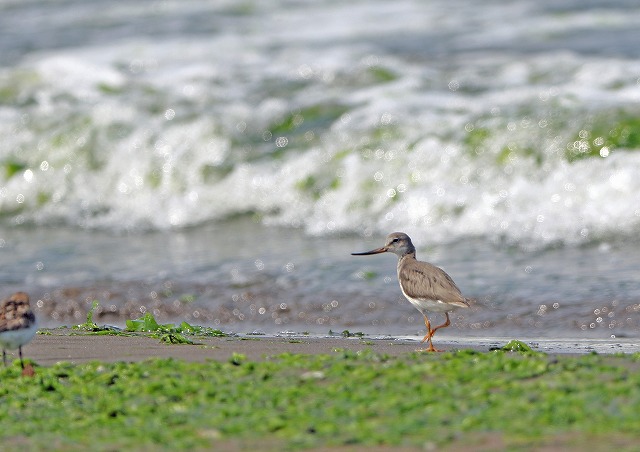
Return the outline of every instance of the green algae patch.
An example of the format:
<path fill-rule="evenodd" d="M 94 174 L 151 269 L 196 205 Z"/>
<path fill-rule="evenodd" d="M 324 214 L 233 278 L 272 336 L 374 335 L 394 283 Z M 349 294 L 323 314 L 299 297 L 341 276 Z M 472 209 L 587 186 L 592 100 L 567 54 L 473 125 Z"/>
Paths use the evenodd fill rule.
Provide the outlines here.
<path fill-rule="evenodd" d="M 126 321 L 126 328 L 124 331 L 118 328 L 106 325 L 100 326 L 94 322 L 93 317 L 100 305 L 98 301 L 94 300 L 91 309 L 88 311 L 86 320 L 84 323 L 73 326 L 73 330 L 83 334 L 96 335 L 112 335 L 129 336 L 135 333 L 146 333 L 151 337 L 159 339 L 161 343 L 172 344 L 178 344 L 199 345 L 187 336 L 196 337 L 227 337 L 228 335 L 220 330 L 202 326 L 192 325 L 184 321 L 179 325 L 169 324 L 160 324 L 151 313 L 146 313 L 140 318 Z"/>
<path fill-rule="evenodd" d="M 159 324 L 151 313 L 145 313 L 141 318 L 126 321 L 126 331 L 135 332 L 151 333 L 151 336 L 160 339 L 161 342 L 169 344 L 196 344 L 186 335 L 209 337 L 225 337 L 229 335 L 219 330 L 207 327 L 195 326 L 183 321 L 180 325 L 168 324 Z"/>
<path fill-rule="evenodd" d="M 530 347 L 522 341 L 516 340 L 512 340 L 503 346 L 494 350 L 506 351 L 517 352 L 530 353 L 534 353 Z"/>
<path fill-rule="evenodd" d="M 96 300 L 94 300 L 91 308 L 87 313 L 86 321 L 84 323 L 76 325 L 72 327 L 73 330 L 80 331 L 87 334 L 98 335 L 117 335 L 124 334 L 122 331 L 114 327 L 106 325 L 100 326 L 93 321 L 93 317 L 95 313 L 100 306 L 99 302 Z"/>
<path fill-rule="evenodd" d="M 133 363 L 60 363 L 50 367 L 35 367 L 35 377 L 23 378 L 18 365 L 0 369 L 1 443 L 18 446 L 27 450 L 186 450 L 244 449 L 258 444 L 260 450 L 300 449 L 325 447 L 360 448 L 366 447 L 461 448 L 486 442 L 500 448 L 533 450 L 555 443 L 567 448 L 587 444 L 594 450 L 606 450 L 615 436 L 617 450 L 631 449 L 640 439 L 637 423 L 640 403 L 639 356 L 555 356 L 538 353 L 475 352 L 414 353 L 393 357 L 368 351 L 341 350 L 325 355 L 281 354 L 256 363 L 235 352 L 227 362 L 190 363 L 172 359 L 154 359 Z"/>
<path fill-rule="evenodd" d="M 565 150 L 565 157 L 570 163 L 587 158 L 607 157 L 610 153 L 618 150 L 637 151 L 640 147 L 640 117 L 637 113 L 633 114 L 625 112 L 609 112 L 591 117 L 584 126 L 569 142 Z"/>

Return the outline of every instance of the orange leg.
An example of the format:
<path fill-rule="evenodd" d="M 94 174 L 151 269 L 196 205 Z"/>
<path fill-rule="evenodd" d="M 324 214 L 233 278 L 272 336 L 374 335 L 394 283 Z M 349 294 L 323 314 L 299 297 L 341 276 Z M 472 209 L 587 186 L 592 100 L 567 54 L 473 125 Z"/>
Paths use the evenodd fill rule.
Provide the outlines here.
<path fill-rule="evenodd" d="M 431 325 L 429 320 L 427 316 L 423 314 L 425 320 L 425 324 L 427 329 L 427 333 L 422 340 L 421 343 L 423 343 L 428 340 L 430 340 L 431 337 L 433 333 L 433 330 L 431 329 Z"/>
<path fill-rule="evenodd" d="M 434 328 L 431 333 L 431 336 L 433 336 L 437 330 L 444 327 L 448 327 L 450 325 L 450 321 L 449 317 L 448 312 L 445 312 L 446 320 L 444 323 Z"/>
<path fill-rule="evenodd" d="M 441 328 L 448 327 L 450 324 L 450 319 L 448 313 L 449 312 L 445 312 L 446 320 L 444 323 L 432 329 L 430 322 L 425 314 L 425 324 L 427 327 L 427 333 L 421 342 L 429 341 L 429 347 L 424 351 L 431 351 L 429 352 L 438 351 L 433 345 L 432 342 L 432 338 L 437 330 Z"/>
<path fill-rule="evenodd" d="M 435 329 L 432 329 L 431 326 L 430 322 L 428 318 L 424 313 L 423 315 L 425 320 L 425 324 L 427 328 L 427 333 L 422 340 L 421 343 L 428 341 L 429 345 L 428 349 L 418 351 L 427 351 L 431 352 L 438 351 L 433 345 L 432 343 L 432 339 L 431 339 L 435 332 Z"/>

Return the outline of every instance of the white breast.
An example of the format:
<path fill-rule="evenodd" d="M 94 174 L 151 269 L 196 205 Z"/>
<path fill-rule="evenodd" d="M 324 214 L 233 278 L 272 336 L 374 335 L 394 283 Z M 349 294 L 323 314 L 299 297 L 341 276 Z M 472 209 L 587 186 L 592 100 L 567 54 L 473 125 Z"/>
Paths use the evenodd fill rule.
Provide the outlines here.
<path fill-rule="evenodd" d="M 417 309 L 422 313 L 425 314 L 425 311 L 432 312 L 449 312 L 457 308 L 440 300 L 429 299 L 425 298 L 413 298 L 407 295 L 401 285 L 400 286 L 403 294 L 408 301 Z"/>
<path fill-rule="evenodd" d="M 16 349 L 21 346 L 27 344 L 34 336 L 37 330 L 37 326 L 34 322 L 30 327 L 15 330 L 5 331 L 0 334 L 0 345 L 3 348 L 12 350 Z"/>

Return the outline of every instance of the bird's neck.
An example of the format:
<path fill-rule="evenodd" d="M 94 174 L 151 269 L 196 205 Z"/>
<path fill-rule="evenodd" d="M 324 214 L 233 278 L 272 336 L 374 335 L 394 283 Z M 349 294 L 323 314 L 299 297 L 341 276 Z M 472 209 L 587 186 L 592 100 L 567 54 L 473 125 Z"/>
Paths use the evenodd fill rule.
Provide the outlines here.
<path fill-rule="evenodd" d="M 399 256 L 399 260 L 401 261 L 407 259 L 411 259 L 416 260 L 416 251 L 414 250 L 410 251 L 409 251 L 401 256 Z"/>
<path fill-rule="evenodd" d="M 416 260 L 416 256 L 415 249 L 414 251 L 406 253 L 400 256 L 397 265 L 397 272 L 399 277 L 402 270 L 404 266 L 408 264 L 411 260 L 415 261 Z"/>

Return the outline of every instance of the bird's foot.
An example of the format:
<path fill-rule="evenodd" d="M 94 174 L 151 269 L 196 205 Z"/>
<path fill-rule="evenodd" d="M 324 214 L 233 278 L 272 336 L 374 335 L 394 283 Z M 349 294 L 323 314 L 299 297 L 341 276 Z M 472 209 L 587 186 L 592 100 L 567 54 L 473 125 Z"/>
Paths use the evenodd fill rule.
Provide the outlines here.
<path fill-rule="evenodd" d="M 27 363 L 23 369 L 22 372 L 22 376 L 25 377 L 31 377 L 35 376 L 35 371 L 31 363 Z"/>
<path fill-rule="evenodd" d="M 417 349 L 416 352 L 426 353 L 429 352 L 442 352 L 443 350 L 436 349 L 431 343 L 430 346 L 425 349 Z"/>

